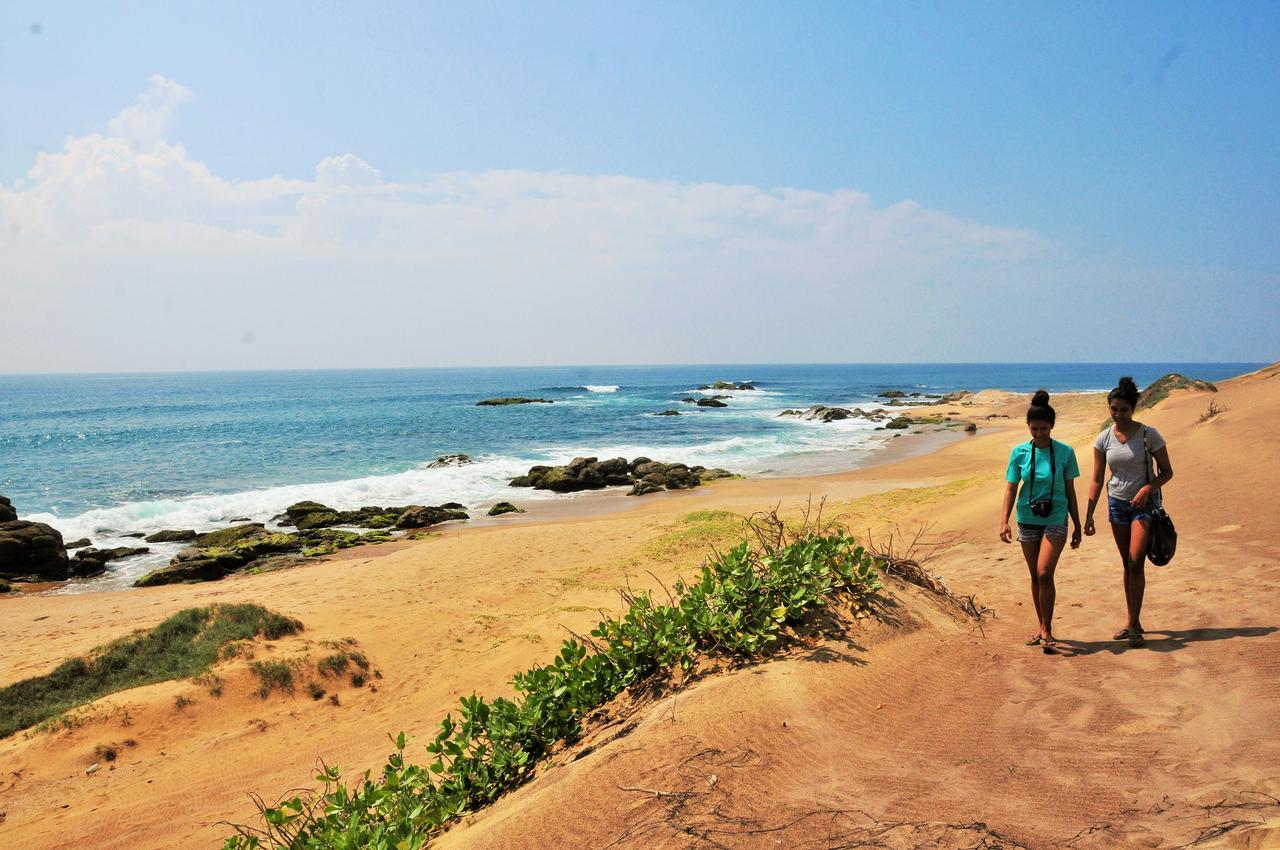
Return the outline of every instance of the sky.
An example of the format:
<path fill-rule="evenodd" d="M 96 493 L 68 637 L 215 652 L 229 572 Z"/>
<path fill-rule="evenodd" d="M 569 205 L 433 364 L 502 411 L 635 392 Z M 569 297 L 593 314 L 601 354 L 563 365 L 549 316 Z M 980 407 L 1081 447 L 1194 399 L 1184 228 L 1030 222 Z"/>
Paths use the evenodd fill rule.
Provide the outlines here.
<path fill-rule="evenodd" d="M 636 363 L 1003 361 L 1271 361 L 1280 350 L 1280 3 L 659 3 L 8 3 L 0 8 L 0 373 Z"/>

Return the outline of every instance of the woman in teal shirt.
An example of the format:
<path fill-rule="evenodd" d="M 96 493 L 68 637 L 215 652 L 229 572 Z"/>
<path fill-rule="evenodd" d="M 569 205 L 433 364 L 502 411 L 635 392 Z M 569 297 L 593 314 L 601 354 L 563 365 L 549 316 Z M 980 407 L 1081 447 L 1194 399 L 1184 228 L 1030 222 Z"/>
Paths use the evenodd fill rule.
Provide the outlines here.
<path fill-rule="evenodd" d="M 1071 549 L 1079 547 L 1082 534 L 1074 483 L 1080 472 L 1073 448 L 1050 437 L 1057 414 L 1049 404 L 1049 394 L 1041 389 L 1034 395 L 1026 417 L 1031 440 L 1012 449 L 1008 466 L 999 535 L 1003 543 L 1013 542 L 1009 519 L 1016 501 L 1018 537 L 1030 574 L 1032 595 L 1039 624 L 1039 632 L 1024 642 L 1028 645 L 1042 645 L 1050 653 L 1056 645 L 1051 629 L 1056 593 L 1054 573 L 1067 539 L 1067 516 L 1072 519 Z"/>

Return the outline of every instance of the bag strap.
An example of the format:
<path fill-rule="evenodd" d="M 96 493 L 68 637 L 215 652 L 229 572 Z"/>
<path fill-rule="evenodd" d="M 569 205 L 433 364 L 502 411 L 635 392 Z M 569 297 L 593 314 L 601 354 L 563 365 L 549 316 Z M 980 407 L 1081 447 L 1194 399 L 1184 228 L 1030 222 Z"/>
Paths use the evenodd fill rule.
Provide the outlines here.
<path fill-rule="evenodd" d="M 1029 441 L 1030 451 L 1030 478 L 1028 486 L 1028 502 L 1035 499 L 1034 492 L 1036 470 L 1035 455 L 1036 446 L 1033 440 Z M 1056 460 L 1054 449 L 1053 441 L 1051 438 L 1049 447 L 1051 472 L 1049 497 L 1051 498 L 1053 494 L 1053 482 L 1056 477 Z M 1065 480 L 1065 466 L 1064 464 L 1063 472 Z"/>
<path fill-rule="evenodd" d="M 1152 462 L 1152 455 L 1150 451 L 1147 432 L 1147 427 L 1144 423 L 1142 427 L 1144 451 L 1144 471 L 1146 483 L 1149 486 L 1151 482 L 1151 478 L 1150 474 Z M 1159 507 L 1163 507 L 1162 491 L 1158 491 L 1157 499 L 1152 499 L 1154 506 Z M 1155 503 L 1158 498 L 1158 504 Z"/>

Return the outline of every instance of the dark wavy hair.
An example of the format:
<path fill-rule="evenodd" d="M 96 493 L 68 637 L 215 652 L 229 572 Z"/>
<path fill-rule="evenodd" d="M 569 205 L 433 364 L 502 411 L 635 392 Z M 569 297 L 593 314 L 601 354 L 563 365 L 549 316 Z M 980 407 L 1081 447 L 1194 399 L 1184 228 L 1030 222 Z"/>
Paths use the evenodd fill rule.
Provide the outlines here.
<path fill-rule="evenodd" d="M 1118 385 L 1109 392 L 1107 397 L 1108 403 L 1117 400 L 1121 400 L 1125 402 L 1132 408 L 1136 409 L 1139 396 L 1139 391 L 1132 377 L 1128 376 L 1122 376 L 1119 380 Z"/>
<path fill-rule="evenodd" d="M 1050 395 L 1046 390 L 1041 389 L 1034 394 L 1026 414 L 1027 423 L 1034 421 L 1044 421 L 1049 423 L 1051 427 L 1056 423 L 1056 413 L 1053 407 L 1049 405 Z"/>

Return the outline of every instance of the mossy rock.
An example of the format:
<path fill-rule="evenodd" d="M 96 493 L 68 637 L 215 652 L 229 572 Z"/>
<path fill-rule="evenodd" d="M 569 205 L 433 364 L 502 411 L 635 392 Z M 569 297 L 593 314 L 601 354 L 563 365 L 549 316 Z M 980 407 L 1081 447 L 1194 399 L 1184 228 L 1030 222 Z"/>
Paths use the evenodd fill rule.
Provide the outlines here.
<path fill-rule="evenodd" d="M 362 523 L 362 527 L 373 529 L 381 529 L 394 527 L 398 518 L 398 514 L 383 513 L 365 519 Z"/>
<path fill-rule="evenodd" d="M 237 541 L 264 534 L 265 530 L 263 523 L 250 523 L 245 525 L 235 526 L 199 535 L 192 541 L 193 545 L 199 548 L 231 545 Z"/>
<path fill-rule="evenodd" d="M 371 531 L 360 535 L 360 539 L 365 543 L 372 544 L 392 541 L 396 539 L 394 536 L 384 531 Z"/>
<path fill-rule="evenodd" d="M 307 530 L 323 528 L 341 522 L 338 512 L 330 510 L 325 510 L 294 516 L 293 523 L 299 530 Z"/>
<path fill-rule="evenodd" d="M 913 423 L 909 417 L 904 416 L 900 416 L 888 422 L 884 427 L 887 429 L 896 430 L 901 430 L 909 428 Z"/>
<path fill-rule="evenodd" d="M 890 399 L 899 399 L 907 397 L 907 393 L 900 390 L 891 389 L 883 391 L 879 394 L 880 397 Z"/>
<path fill-rule="evenodd" d="M 516 506 L 510 502 L 502 501 L 492 506 L 488 512 L 488 516 L 497 516 L 510 513 L 525 513 L 525 510 Z"/>
<path fill-rule="evenodd" d="M 188 529 L 186 530 L 163 530 L 152 534 L 146 537 L 145 541 L 149 543 L 178 542 L 185 542 L 193 540 L 197 537 L 197 532 L 193 530 Z"/>

